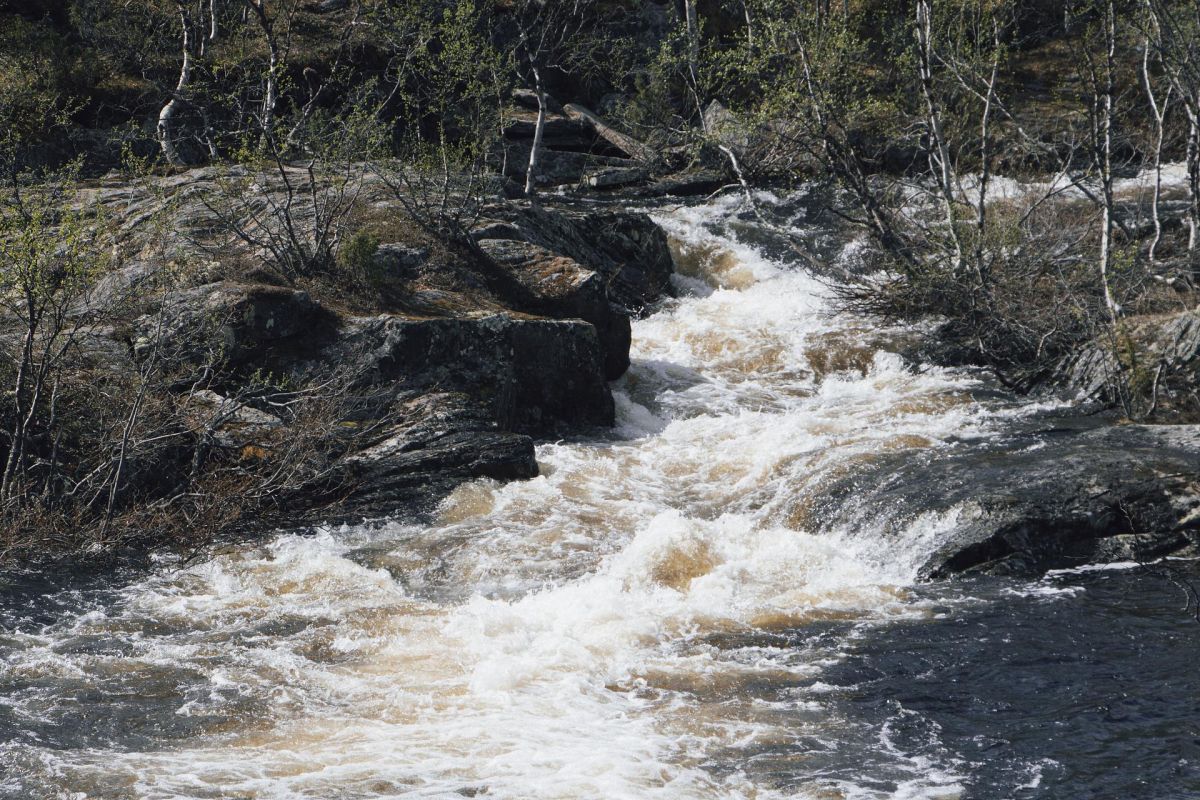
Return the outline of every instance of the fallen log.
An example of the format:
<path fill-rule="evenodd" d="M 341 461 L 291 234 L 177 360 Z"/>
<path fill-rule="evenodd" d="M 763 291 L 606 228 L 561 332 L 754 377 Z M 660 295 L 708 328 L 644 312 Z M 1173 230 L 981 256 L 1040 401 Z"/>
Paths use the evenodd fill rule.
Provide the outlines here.
<path fill-rule="evenodd" d="M 592 126 L 598 136 L 630 157 L 645 163 L 653 163 L 659 161 L 659 154 L 654 149 L 632 137 L 615 129 L 594 113 L 582 105 L 571 103 L 564 105 L 564 112 L 572 119 L 586 122 Z"/>

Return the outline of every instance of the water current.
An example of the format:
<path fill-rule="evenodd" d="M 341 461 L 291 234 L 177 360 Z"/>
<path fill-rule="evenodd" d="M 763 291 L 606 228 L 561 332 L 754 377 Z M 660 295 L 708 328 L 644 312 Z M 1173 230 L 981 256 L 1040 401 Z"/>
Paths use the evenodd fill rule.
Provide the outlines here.
<path fill-rule="evenodd" d="M 763 242 L 736 197 L 655 213 L 677 250 L 679 296 L 634 325 L 633 368 L 613 386 L 619 414 L 615 431 L 539 445 L 540 478 L 504 485 L 481 480 L 454 491 L 430 521 L 397 521 L 284 534 L 184 567 L 165 561 L 151 570 L 35 592 L 0 588 L 0 796 L 8 798 L 620 798 L 1200 798 L 1200 626 L 1187 618 L 1172 585 L 1139 569 L 1076 570 L 1035 581 L 976 579 L 930 584 L 917 582 L 918 568 L 954 528 L 954 515 L 925 515 L 885 538 L 868 515 L 835 526 L 811 502 L 823 486 L 878 455 L 973 446 L 1047 407 L 1004 395 L 974 371 L 914 365 L 897 353 L 910 332 L 831 312 L 830 288 Z M 853 260 L 861 244 L 830 239 L 829 258 Z M 789 223 L 806 232 L 802 208 Z"/>

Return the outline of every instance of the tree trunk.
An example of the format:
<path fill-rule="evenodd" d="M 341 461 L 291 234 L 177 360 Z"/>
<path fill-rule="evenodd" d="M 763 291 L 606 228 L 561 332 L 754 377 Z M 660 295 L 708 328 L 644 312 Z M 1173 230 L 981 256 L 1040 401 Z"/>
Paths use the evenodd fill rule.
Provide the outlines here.
<path fill-rule="evenodd" d="M 1162 188 L 1162 155 L 1165 133 L 1165 119 L 1170 101 L 1172 87 L 1168 86 L 1161 103 L 1155 93 L 1150 72 L 1150 41 L 1148 36 L 1144 43 L 1141 75 L 1144 89 L 1155 121 L 1156 129 L 1155 147 L 1153 157 L 1154 181 L 1152 195 L 1151 211 L 1154 234 L 1148 249 L 1148 261 L 1152 267 L 1156 260 L 1156 250 L 1162 239 L 1162 224 L 1160 211 Z"/>
<path fill-rule="evenodd" d="M 535 64 L 532 68 L 538 105 L 537 119 L 529 159 L 524 190 L 526 196 L 532 197 L 536 192 L 536 178 L 538 173 L 540 153 L 544 136 L 547 107 L 547 100 L 539 69 Z"/>
<path fill-rule="evenodd" d="M 1113 241 L 1114 213 L 1112 155 L 1114 115 L 1116 26 L 1113 2 L 1109 0 L 1105 9 L 1104 27 L 1105 65 L 1099 107 L 1100 147 L 1099 164 L 1102 187 L 1102 201 L 1103 209 L 1099 267 L 1105 301 L 1114 329 L 1118 323 L 1120 308 L 1113 296 L 1110 283 Z"/>
<path fill-rule="evenodd" d="M 268 69 L 260 122 L 261 128 L 265 136 L 272 136 L 275 112 L 278 100 L 278 75 L 281 61 L 278 44 L 274 31 L 274 25 L 265 5 L 265 0 L 245 0 L 249 7 L 255 14 L 268 48 Z"/>
<path fill-rule="evenodd" d="M 175 91 L 170 99 L 160 112 L 157 125 L 157 134 L 164 157 L 172 166 L 183 166 L 184 162 L 178 153 L 175 144 L 174 120 L 177 113 L 184 104 L 184 96 L 190 83 L 193 66 L 193 29 L 192 22 L 185 3 L 181 0 L 177 0 L 176 4 L 181 21 L 183 58 L 180 74 Z"/>
<path fill-rule="evenodd" d="M 934 93 L 933 78 L 933 66 L 934 60 L 933 43 L 932 8 L 930 0 L 920 0 L 916 5 L 916 31 L 918 47 L 918 67 L 923 96 L 926 106 L 930 166 L 938 185 L 943 214 L 953 248 L 952 273 L 957 277 L 961 271 L 964 257 L 962 241 L 957 224 L 955 184 L 949 152 L 942 129 L 939 110 Z"/>
<path fill-rule="evenodd" d="M 1188 108 L 1189 130 L 1187 142 L 1186 157 L 1188 205 L 1188 253 L 1194 257 L 1200 238 L 1200 111 L 1196 108 Z"/>

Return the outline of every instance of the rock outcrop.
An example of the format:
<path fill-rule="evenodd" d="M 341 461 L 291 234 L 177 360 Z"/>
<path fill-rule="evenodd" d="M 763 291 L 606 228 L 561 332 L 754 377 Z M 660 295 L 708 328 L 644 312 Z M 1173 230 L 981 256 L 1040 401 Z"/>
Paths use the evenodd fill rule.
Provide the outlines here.
<path fill-rule="evenodd" d="M 942 577 L 964 572 L 1003 574 L 1034 574 L 1050 568 L 1074 567 L 1095 562 L 1148 559 L 1200 549 L 1200 426 L 1128 425 L 1082 428 L 1061 424 L 1048 430 L 1008 438 L 992 445 L 971 447 L 914 460 L 911 454 L 881 461 L 830 489 L 829 501 L 845 519 L 869 520 L 895 535 L 923 514 L 955 514 L 954 525 L 922 571 L 929 577 Z"/>
<path fill-rule="evenodd" d="M 1114 384 L 1119 381 L 1139 395 L 1140 406 L 1153 411 L 1156 420 L 1194 422 L 1200 419 L 1200 396 L 1196 393 L 1200 382 L 1200 310 L 1193 309 L 1175 313 L 1132 317 L 1127 320 L 1121 336 L 1115 344 L 1109 339 L 1098 340 L 1083 348 L 1063 365 L 1057 378 L 1058 385 L 1086 399 L 1111 404 L 1119 402 L 1113 391 Z"/>
<path fill-rule="evenodd" d="M 338 497 L 337 515 L 381 515 L 404 509 L 428 508 L 457 483 L 474 478 L 519 479 L 537 475 L 533 437 L 556 436 L 614 424 L 614 402 L 608 385 L 629 367 L 630 319 L 669 293 L 672 262 L 665 234 L 644 214 L 602 208 L 561 208 L 519 201 L 491 201 L 472 231 L 473 244 L 455 247 L 417 235 L 403 241 L 383 241 L 371 256 L 370 267 L 388 298 L 369 312 L 348 307 L 314 289 L 275 285 L 252 268 L 243 275 L 171 291 L 138 321 L 132 334 L 133 357 L 144 361 L 155 347 L 198 374 L 220 374 L 210 390 L 192 394 L 189 409 L 212 429 L 212 441 L 231 448 L 254 448 L 260 431 L 278 437 L 288 420 L 264 414 L 244 402 L 244 382 L 265 375 L 299 385 L 315 376 L 336 374 L 363 398 L 355 425 L 372 432 L 328 470 L 312 494 L 324 504 Z M 197 171 L 194 182 L 175 176 L 166 180 L 187 198 L 208 189 L 209 172 Z M 131 213 L 144 214 L 143 197 L 123 189 Z M 114 291 L 147 276 L 140 270 L 113 279 Z M 373 195 L 374 213 L 389 213 L 385 195 Z"/>

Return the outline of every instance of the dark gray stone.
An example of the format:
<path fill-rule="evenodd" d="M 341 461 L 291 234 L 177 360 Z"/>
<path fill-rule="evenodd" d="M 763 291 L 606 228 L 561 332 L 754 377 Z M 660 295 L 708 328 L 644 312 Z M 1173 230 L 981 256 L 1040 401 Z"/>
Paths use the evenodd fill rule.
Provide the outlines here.
<path fill-rule="evenodd" d="M 1085 430 L 1063 427 L 1006 439 L 992 445 L 958 449 L 914 459 L 912 452 L 881 460 L 829 489 L 825 499 L 833 517 L 881 526 L 885 535 L 897 535 L 922 513 L 959 511 L 957 526 L 923 569 L 928 577 L 943 577 L 957 573 L 1034 574 L 1044 570 L 1133 557 L 1148 558 L 1194 548 L 1200 541 L 1200 426 L 1120 425 Z"/>

